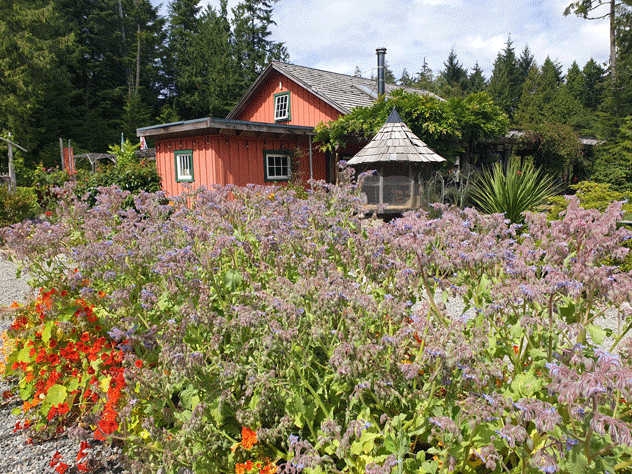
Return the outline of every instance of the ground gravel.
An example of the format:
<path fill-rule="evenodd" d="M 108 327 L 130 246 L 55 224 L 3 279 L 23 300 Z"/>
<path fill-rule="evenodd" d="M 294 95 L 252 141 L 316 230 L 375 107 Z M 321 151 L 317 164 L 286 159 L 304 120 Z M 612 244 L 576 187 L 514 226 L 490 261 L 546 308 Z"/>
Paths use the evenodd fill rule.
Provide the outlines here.
<path fill-rule="evenodd" d="M 21 406 L 21 402 L 17 397 L 7 401 L 0 399 L 0 474 L 55 474 L 49 463 L 57 451 L 61 454 L 62 460 L 69 464 L 75 459 L 78 451 L 78 443 L 65 436 L 42 442 L 32 441 L 28 432 L 21 430 L 14 433 L 14 428 L 19 417 L 11 415 L 12 408 Z M 0 307 L 10 306 L 13 301 L 24 302 L 31 293 L 28 283 L 28 274 L 16 279 L 17 265 L 0 255 Z M 96 471 L 100 474 L 121 474 L 126 473 L 112 456 L 105 456 L 106 467 Z M 4 331 L 11 323 L 9 315 L 0 308 L 0 332 Z M 0 394 L 12 389 L 11 383 L 0 379 Z"/>

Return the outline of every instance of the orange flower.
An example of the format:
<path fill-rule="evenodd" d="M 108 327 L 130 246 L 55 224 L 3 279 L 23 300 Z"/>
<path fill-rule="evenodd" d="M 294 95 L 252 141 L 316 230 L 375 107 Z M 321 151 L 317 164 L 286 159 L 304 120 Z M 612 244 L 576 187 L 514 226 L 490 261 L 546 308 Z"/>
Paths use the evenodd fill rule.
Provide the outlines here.
<path fill-rule="evenodd" d="M 250 428 L 243 427 L 241 432 L 242 436 L 242 441 L 241 443 L 245 450 L 251 449 L 257 442 L 257 437 L 256 432 L 249 429 Z"/>
<path fill-rule="evenodd" d="M 245 464 L 243 464 L 237 463 L 235 466 L 235 473 L 238 474 L 245 474 L 246 472 L 246 468 Z"/>
<path fill-rule="evenodd" d="M 260 471 L 260 474 L 272 474 L 276 473 L 277 469 L 277 467 L 275 464 L 269 463 Z"/>

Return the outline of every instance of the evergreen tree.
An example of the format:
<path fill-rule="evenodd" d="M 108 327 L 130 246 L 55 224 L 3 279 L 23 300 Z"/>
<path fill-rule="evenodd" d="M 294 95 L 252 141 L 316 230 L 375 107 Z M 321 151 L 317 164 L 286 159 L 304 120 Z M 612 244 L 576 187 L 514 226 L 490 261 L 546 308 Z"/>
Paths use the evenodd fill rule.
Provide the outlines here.
<path fill-rule="evenodd" d="M 167 81 L 167 90 L 171 101 L 180 115 L 186 119 L 195 118 L 189 115 L 188 110 L 183 110 L 184 104 L 188 103 L 187 96 L 187 89 L 188 79 L 187 74 L 190 70 L 194 54 L 192 47 L 195 38 L 199 31 L 199 21 L 198 16 L 201 9 L 198 5 L 199 0 L 173 0 L 168 5 L 168 16 L 169 20 L 168 33 L 168 53 L 165 59 L 165 73 Z"/>
<path fill-rule="evenodd" d="M 522 87 L 518 65 L 513 46 L 513 42 L 508 37 L 504 50 L 498 54 L 495 60 L 493 69 L 488 88 L 488 93 L 494 101 L 512 120 L 522 93 Z"/>
<path fill-rule="evenodd" d="M 63 19 L 76 34 L 77 53 L 68 60 L 67 66 L 73 91 L 70 103 L 74 125 L 69 137 L 81 148 L 93 151 L 105 151 L 110 144 L 120 142 L 121 128 L 125 122 L 122 118 L 126 106 L 146 108 L 150 106 L 153 115 L 157 115 L 160 105 L 160 97 L 165 88 L 165 80 L 157 69 L 164 51 L 164 20 L 159 18 L 156 7 L 152 6 L 149 0 L 57 0 Z M 140 94 L 140 100 L 130 100 L 130 94 Z"/>
<path fill-rule="evenodd" d="M 176 82 L 180 94 L 176 99 L 182 117 L 186 119 L 197 118 L 206 116 L 223 117 L 227 114 L 238 99 L 239 90 L 231 79 L 238 73 L 232 54 L 231 32 L 227 14 L 227 0 L 220 0 L 220 10 L 215 9 L 209 5 L 199 19 L 198 31 L 192 37 L 187 53 L 187 63 L 183 65 L 181 73 Z"/>
<path fill-rule="evenodd" d="M 434 75 L 432 69 L 429 67 L 425 57 L 424 56 L 423 64 L 421 70 L 416 74 L 414 82 L 415 82 L 415 87 L 432 92 L 437 92 Z"/>
<path fill-rule="evenodd" d="M 582 70 L 582 74 L 584 79 L 585 90 L 584 105 L 588 110 L 596 111 L 603 101 L 604 95 L 605 71 L 592 57 L 585 65 Z"/>
<path fill-rule="evenodd" d="M 535 59 L 527 44 L 518 59 L 518 68 L 521 82 L 520 87 L 524 83 L 530 71 L 533 66 L 537 66 Z"/>
<path fill-rule="evenodd" d="M 515 116 L 516 122 L 522 126 L 526 126 L 545 123 L 552 124 L 556 123 L 570 126 L 576 129 L 581 129 L 587 125 L 583 112 L 583 108 L 580 101 L 571 95 L 562 80 L 561 66 L 547 57 L 541 68 L 532 67 L 523 87 L 523 92 Z"/>
<path fill-rule="evenodd" d="M 385 61 L 385 83 L 393 84 L 396 83 L 396 79 L 394 74 L 392 70 L 389 66 L 388 61 Z"/>
<path fill-rule="evenodd" d="M 271 33 L 269 29 L 271 25 L 276 25 L 272 18 L 272 4 L 279 0 L 244 0 L 232 9 L 233 15 L 232 21 L 235 52 L 235 57 L 241 68 L 241 73 L 238 80 L 241 91 L 245 91 L 254 81 L 268 63 L 274 60 L 287 61 L 288 55 L 286 47 L 281 43 L 275 42 L 269 39 Z"/>
<path fill-rule="evenodd" d="M 415 83 L 414 79 L 410 76 L 406 68 L 404 68 L 402 72 L 402 76 L 400 78 L 397 82 L 400 85 L 407 87 L 414 87 Z"/>
<path fill-rule="evenodd" d="M 477 61 L 468 78 L 467 87 L 467 92 L 471 94 L 481 92 L 485 90 L 487 86 L 487 82 L 479 65 Z"/>
<path fill-rule="evenodd" d="M 440 75 L 450 87 L 462 92 L 467 88 L 467 80 L 468 78 L 467 71 L 458 60 L 453 47 L 449 54 L 447 61 L 443 63 L 444 65 L 444 69 L 440 74 Z"/>
<path fill-rule="evenodd" d="M 610 183 L 616 190 L 632 192 L 632 116 L 627 116 L 617 128 L 616 133 L 603 145 L 598 148 L 596 153 L 597 157 L 593 168 L 593 177 L 596 181 L 601 182 Z"/>
<path fill-rule="evenodd" d="M 576 61 L 575 60 L 568 70 L 566 77 L 566 84 L 569 94 L 575 99 L 582 103 L 587 94 L 585 80 L 584 76 Z"/>
<path fill-rule="evenodd" d="M 28 158 L 40 160 L 38 155 L 47 144 L 56 143 L 59 136 L 67 133 L 71 126 L 69 101 L 71 90 L 64 62 L 76 48 L 72 40 L 71 31 L 53 2 L 48 0 L 0 0 L 0 100 L 0 131 L 11 132 L 16 141 L 29 150 Z M 58 152 L 50 155 L 51 160 L 58 157 Z"/>

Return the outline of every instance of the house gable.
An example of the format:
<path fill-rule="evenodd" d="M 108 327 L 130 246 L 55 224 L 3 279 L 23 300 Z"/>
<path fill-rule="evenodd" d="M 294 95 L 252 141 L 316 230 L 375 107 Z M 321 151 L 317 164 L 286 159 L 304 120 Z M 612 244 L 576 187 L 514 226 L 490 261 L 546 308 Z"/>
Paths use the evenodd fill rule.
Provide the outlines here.
<path fill-rule="evenodd" d="M 289 106 L 291 111 L 290 120 L 283 122 L 290 125 L 307 126 L 313 127 L 322 121 L 326 122 L 338 119 L 342 112 L 293 80 L 272 68 L 244 97 L 246 99 L 239 109 L 234 109 L 235 115 L 229 115 L 229 118 L 252 122 L 275 123 L 275 97 L 285 93 L 289 93 Z"/>

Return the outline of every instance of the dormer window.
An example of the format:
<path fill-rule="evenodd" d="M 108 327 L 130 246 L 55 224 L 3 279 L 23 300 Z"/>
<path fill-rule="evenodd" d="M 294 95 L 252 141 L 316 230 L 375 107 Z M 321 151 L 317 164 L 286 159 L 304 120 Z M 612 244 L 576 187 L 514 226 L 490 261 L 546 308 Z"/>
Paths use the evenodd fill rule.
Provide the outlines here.
<path fill-rule="evenodd" d="M 275 117 L 274 115 L 275 122 L 282 121 L 288 121 L 291 119 L 290 108 L 290 91 L 274 95 L 274 103 Z"/>

